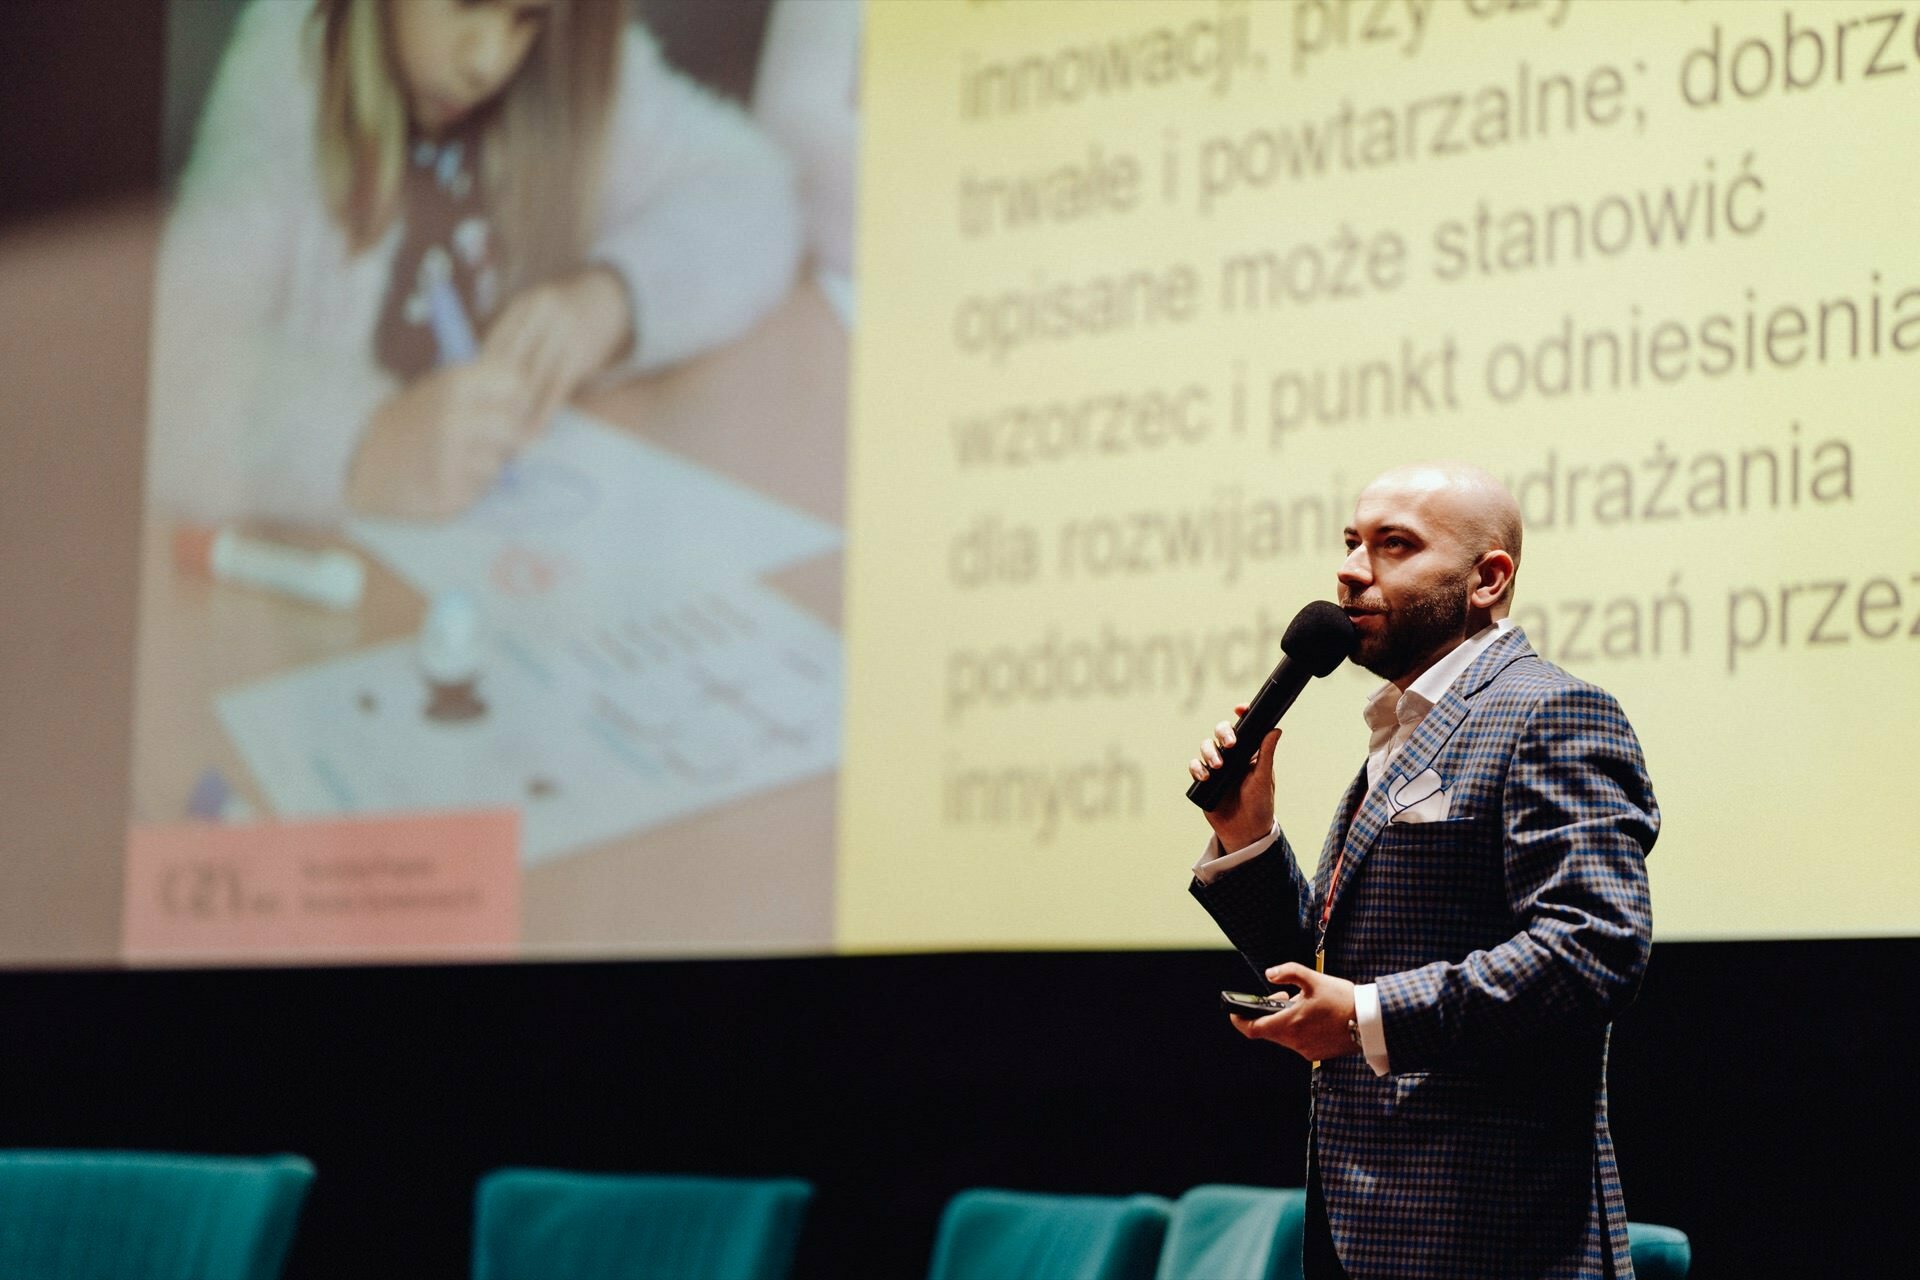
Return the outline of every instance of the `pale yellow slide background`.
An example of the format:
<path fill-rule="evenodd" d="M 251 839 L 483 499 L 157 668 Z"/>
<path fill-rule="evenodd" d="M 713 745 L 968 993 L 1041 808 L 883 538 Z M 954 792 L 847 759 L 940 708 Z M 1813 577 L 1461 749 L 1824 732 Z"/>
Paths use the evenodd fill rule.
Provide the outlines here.
<path fill-rule="evenodd" d="M 846 621 L 849 687 L 841 811 L 837 941 L 846 950 L 1214 944 L 1218 934 L 1183 889 L 1207 830 L 1184 793 L 1184 763 L 1208 728 L 1280 655 L 1267 648 L 1252 679 L 1184 690 L 1016 702 L 948 715 L 953 655 L 1060 636 L 1202 631 L 1332 595 L 1338 547 L 1327 539 L 1244 565 L 1233 583 L 1219 564 L 1067 579 L 1058 559 L 1063 527 L 1103 516 L 1205 509 L 1223 499 L 1348 494 L 1383 465 L 1424 456 L 1466 456 L 1516 480 L 1558 462 L 1557 527 L 1545 527 L 1538 489 L 1516 605 L 1547 655 L 1617 694 L 1640 733 L 1666 818 L 1651 867 L 1659 938 L 1686 939 L 1913 933 L 1920 928 L 1920 851 L 1907 772 L 1920 763 L 1920 534 L 1915 402 L 1920 290 L 1920 183 L 1912 164 L 1920 97 L 1919 17 L 1905 10 L 1883 49 L 1874 4 L 1549 3 L 1531 10 L 1439 0 L 1415 40 L 1402 5 L 1349 4 L 1350 41 L 1293 65 L 1298 5 L 913 2 L 870 5 L 866 55 Z M 1520 62 L 1536 75 L 1620 69 L 1619 122 L 1566 135 L 1236 188 L 1201 213 L 1193 185 L 1205 137 L 1231 138 L 1436 98 L 1514 86 Z M 1735 215 L 1759 230 L 1567 260 L 1535 270 L 1435 282 L 1434 226 L 1490 208 L 1533 210 L 1714 181 L 1720 202 L 1741 172 L 1754 173 Z M 954 423 L 1000 407 L 1190 383 L 1210 388 L 1214 428 L 1205 442 L 969 471 L 956 462 Z M 961 119 L 962 77 L 992 62 L 1185 31 L 1196 21 L 1244 25 L 1254 56 L 1221 91 L 1201 77 Z M 962 299 L 1186 262 L 1200 281 L 1194 317 L 1016 346 L 999 359 L 955 346 Z M 1576 330 L 1685 325 L 1690 372 L 1675 381 L 1495 404 L 1482 377 L 1488 352 L 1510 339 L 1533 351 L 1571 315 Z M 1458 407 L 1299 427 L 1271 446 L 1266 395 L 1275 374 L 1394 356 L 1403 338 L 1430 347 L 1451 334 L 1458 343 Z M 1218 265 L 1227 254 L 1326 243 L 1343 226 L 1405 239 L 1405 283 L 1390 291 L 1224 313 Z M 1309 865 L 1340 789 L 1364 755 L 1360 705 L 1374 681 L 1351 667 L 1310 688 L 1286 720 L 1280 817 Z M 1044 174 L 1082 161 L 1092 145 L 1139 159 L 1143 194 L 1136 208 L 969 237 L 958 226 L 960 176 Z M 1701 319 L 1726 312 L 1735 342 L 1750 305 L 1763 332 L 1774 309 L 1845 296 L 1882 307 L 1881 354 L 1702 375 Z M 954 777 L 971 769 L 1035 779 L 1118 756 L 1138 770 L 1103 810 L 1045 825 L 1007 799 L 1008 820 L 952 819 Z M 984 525 L 1034 530 L 1040 566 L 1030 581 L 962 587 L 949 571 L 957 538 Z M 1797 499 L 1737 501 L 1739 455 L 1760 448 L 1802 466 Z M 1679 73 L 1720 27 L 1720 104 L 1688 107 Z M 1726 513 L 1686 512 L 1705 454 L 1734 467 Z M 1633 485 L 1633 517 L 1603 524 L 1596 469 L 1623 463 Z M 1662 652 L 1651 654 L 1652 601 L 1676 592 L 1690 605 L 1686 652 L 1672 611 Z M 1790 22 L 1820 33 L 1821 69 L 1802 35 L 1796 71 L 1809 87 L 1783 90 L 1782 48 Z M 1245 429 L 1230 430 L 1225 400 L 1236 360 L 1250 372 Z M 1677 461 L 1664 498 L 1678 517 L 1645 520 L 1662 450 Z M 1161 155 L 1171 132 L 1183 165 L 1179 199 L 1160 200 Z M 1360 21 L 1377 8 L 1398 35 L 1362 41 Z M 1809 493 L 1821 442 L 1824 446 L 1825 501 Z M 1848 25 L 1844 80 L 1836 80 L 1836 28 Z M 1867 76 L 1874 53 L 1904 73 Z M 1754 639 L 1729 660 L 1729 629 Z"/>

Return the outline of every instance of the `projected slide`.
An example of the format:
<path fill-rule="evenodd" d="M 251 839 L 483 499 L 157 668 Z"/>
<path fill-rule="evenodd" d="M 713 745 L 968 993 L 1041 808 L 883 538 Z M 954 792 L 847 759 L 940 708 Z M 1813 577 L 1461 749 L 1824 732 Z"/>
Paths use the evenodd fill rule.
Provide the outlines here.
<path fill-rule="evenodd" d="M 1544 657 L 1615 692 L 1641 735 L 1665 820 L 1650 866 L 1660 940 L 1920 933 L 1920 867 L 1893 771 L 1920 752 L 1919 446 L 1906 426 L 1920 377 L 1920 183 L 1909 164 L 1920 83 L 1920 5 L 1776 0 L 981 0 L 566 3 L 465 47 L 458 36 L 513 9 L 448 0 L 219 0 L 170 8 L 167 219 L 157 266 L 122 955 L 142 963 L 210 963 L 1013 948 L 1218 946 L 1216 929 L 1182 891 L 1207 829 L 1183 793 L 1197 742 L 1269 672 L 1294 612 L 1331 595 L 1356 494 L 1376 472 L 1415 459 L 1466 458 L 1508 480 L 1528 526 L 1512 615 Z M 1360 708 L 1377 681 L 1351 666 L 1312 686 L 1287 716 L 1279 816 L 1309 858 L 1368 741 Z M 446 50 L 486 45 L 501 57 L 463 69 Z"/>
<path fill-rule="evenodd" d="M 1920 373 L 1920 182 L 1909 163 L 1920 84 L 1920 9 L 1890 4 L 1439 0 L 1435 3 L 959 3 L 870 7 L 861 253 L 864 295 L 852 441 L 839 940 L 849 949 L 1213 943 L 1213 929 L 1180 889 L 1207 831 L 1182 794 L 1197 741 L 1265 676 L 1292 611 L 1331 593 L 1356 490 L 1389 463 L 1467 457 L 1509 479 L 1529 524 L 1513 615 L 1544 656 L 1615 691 L 1640 731 L 1667 822 L 1650 866 L 1659 938 L 1909 933 L 1920 927 L 1920 865 L 1898 774 L 1920 745 L 1920 528 L 1911 515 L 1920 457 L 1910 425 Z M 1312 850 L 1366 745 L 1359 709 L 1374 681 L 1351 667 L 1303 696 L 1280 744 L 1280 812 L 1298 847 Z"/>
<path fill-rule="evenodd" d="M 470 5 L 454 0 L 256 0 L 173 6 L 169 150 L 180 162 L 157 273 L 133 785 L 121 945 L 133 960 L 254 962 L 829 948 L 834 788 L 841 734 L 840 596 L 847 356 L 853 319 L 852 219 L 859 6 L 779 1 L 736 20 L 682 4 Z"/>

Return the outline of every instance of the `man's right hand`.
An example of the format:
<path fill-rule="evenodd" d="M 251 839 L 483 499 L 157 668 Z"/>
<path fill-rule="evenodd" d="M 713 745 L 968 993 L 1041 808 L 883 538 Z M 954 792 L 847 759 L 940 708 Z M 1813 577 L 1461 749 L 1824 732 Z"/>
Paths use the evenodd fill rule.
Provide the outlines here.
<path fill-rule="evenodd" d="M 1218 807 L 1204 812 L 1224 854 L 1234 852 L 1269 836 L 1274 826 L 1274 792 L 1273 759 L 1281 730 L 1277 727 L 1266 735 L 1237 792 L 1230 793 Z M 1199 756 L 1189 761 L 1189 772 L 1197 782 L 1205 779 L 1223 763 L 1221 752 L 1235 744 L 1234 722 L 1247 711 L 1247 703 L 1234 707 L 1234 718 L 1218 722 L 1211 738 L 1202 743 Z"/>

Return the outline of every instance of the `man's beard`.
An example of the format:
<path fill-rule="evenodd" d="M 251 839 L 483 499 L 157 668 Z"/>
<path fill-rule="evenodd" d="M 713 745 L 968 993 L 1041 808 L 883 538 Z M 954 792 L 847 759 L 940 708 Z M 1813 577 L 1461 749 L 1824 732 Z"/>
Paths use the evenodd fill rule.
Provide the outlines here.
<path fill-rule="evenodd" d="M 1376 634 L 1362 634 L 1352 660 L 1376 676 L 1389 681 L 1397 681 L 1443 642 L 1462 638 L 1467 618 L 1470 574 L 1463 572 L 1459 578 L 1404 598 L 1401 604 L 1381 615 L 1383 624 Z M 1363 608 L 1373 607 L 1364 595 L 1348 603 Z"/>

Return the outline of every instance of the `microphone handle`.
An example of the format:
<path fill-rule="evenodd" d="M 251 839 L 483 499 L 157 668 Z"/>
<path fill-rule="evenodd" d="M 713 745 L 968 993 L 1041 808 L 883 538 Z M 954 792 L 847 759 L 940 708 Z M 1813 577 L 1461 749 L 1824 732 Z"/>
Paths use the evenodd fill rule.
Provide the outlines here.
<path fill-rule="evenodd" d="M 1247 710 L 1235 724 L 1236 741 L 1232 747 L 1222 751 L 1222 766 L 1211 771 L 1206 779 L 1193 782 L 1186 793 L 1189 800 L 1208 812 L 1217 808 L 1238 790 L 1264 737 L 1272 730 L 1312 677 L 1306 665 L 1284 656 Z"/>

